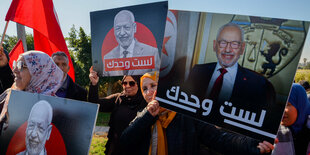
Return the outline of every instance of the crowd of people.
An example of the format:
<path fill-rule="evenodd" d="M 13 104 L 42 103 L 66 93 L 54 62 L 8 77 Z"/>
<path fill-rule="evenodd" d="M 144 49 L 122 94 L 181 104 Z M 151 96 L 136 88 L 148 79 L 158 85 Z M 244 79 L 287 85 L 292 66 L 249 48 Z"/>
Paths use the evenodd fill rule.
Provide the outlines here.
<path fill-rule="evenodd" d="M 309 99 L 305 91 L 310 89 L 309 83 L 293 84 L 289 98 L 274 145 L 266 141 L 260 141 L 235 133 L 224 130 L 213 125 L 196 120 L 179 113 L 160 107 L 159 103 L 155 98 L 158 82 L 159 72 L 154 71 L 146 73 L 142 75 L 124 75 L 121 83 L 124 91 L 99 99 L 98 90 L 99 77 L 97 71 L 90 68 L 89 78 L 90 82 L 88 96 L 86 90 L 74 82 L 68 75 L 69 67 L 69 63 L 67 55 L 63 52 L 57 52 L 50 56 L 43 52 L 37 51 L 29 51 L 24 53 L 19 56 L 18 60 L 13 63 L 13 71 L 8 64 L 9 60 L 8 53 L 2 48 L 0 48 L 0 112 L 0 134 L 9 125 L 8 101 L 10 94 L 10 90 L 16 90 L 91 102 L 100 105 L 99 112 L 110 112 L 108 139 L 106 146 L 105 154 L 109 155 L 130 154 L 146 154 L 155 155 L 178 154 L 259 154 L 267 153 L 278 154 L 310 154 L 310 149 L 309 145 L 310 137 L 310 106 Z M 222 32 L 230 30 L 239 34 L 241 30 L 233 25 L 228 25 L 220 30 L 219 37 L 226 39 L 226 41 L 214 42 L 216 49 L 227 48 L 233 44 Z M 237 60 L 242 52 L 241 47 L 243 48 L 242 39 L 239 37 L 240 42 L 236 43 L 235 51 L 240 48 L 239 54 L 231 65 L 224 65 L 227 70 L 233 65 L 238 68 Z M 268 80 L 249 71 L 245 71 L 261 81 L 264 86 L 269 84 Z M 262 96 L 268 96 L 267 89 L 262 88 Z M 272 87 L 269 92 L 275 92 Z M 218 66 L 222 66 L 221 60 Z M 212 64 L 214 69 L 216 64 Z"/>

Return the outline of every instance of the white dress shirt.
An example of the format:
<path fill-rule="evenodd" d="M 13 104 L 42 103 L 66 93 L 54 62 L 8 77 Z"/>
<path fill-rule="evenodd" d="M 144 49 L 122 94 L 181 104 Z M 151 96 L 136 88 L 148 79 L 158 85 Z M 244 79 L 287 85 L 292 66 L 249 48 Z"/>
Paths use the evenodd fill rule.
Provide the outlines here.
<path fill-rule="evenodd" d="M 238 68 L 238 63 L 236 63 L 232 66 L 224 69 L 228 70 L 226 71 L 228 72 L 224 74 L 222 87 L 220 91 L 219 98 L 218 96 L 218 101 L 227 101 L 230 99 L 234 85 L 237 72 Z M 221 73 L 219 69 L 223 68 L 222 67 L 219 63 L 218 61 L 214 71 L 208 86 L 207 92 L 207 96 L 209 96 L 212 90 L 214 84 L 216 80 L 220 75 Z"/>
<path fill-rule="evenodd" d="M 120 48 L 120 55 L 122 59 L 124 56 L 123 52 L 126 51 L 128 51 L 128 55 L 127 53 L 126 57 L 133 57 L 133 53 L 135 45 L 135 39 L 133 39 L 131 43 L 127 49 L 124 49 L 121 45 Z"/>

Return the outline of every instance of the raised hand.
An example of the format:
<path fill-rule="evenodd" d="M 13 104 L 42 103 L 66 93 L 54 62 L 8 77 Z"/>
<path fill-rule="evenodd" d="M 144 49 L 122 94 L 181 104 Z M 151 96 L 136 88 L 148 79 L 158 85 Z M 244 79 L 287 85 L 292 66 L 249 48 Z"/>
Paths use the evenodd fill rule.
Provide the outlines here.
<path fill-rule="evenodd" d="M 273 145 L 270 143 L 266 141 L 262 141 L 264 142 L 260 142 L 257 147 L 258 148 L 260 149 L 260 153 L 262 154 L 265 153 L 269 153 L 274 149 L 274 145 Z"/>
<path fill-rule="evenodd" d="M 152 101 L 148 103 L 147 108 L 147 109 L 152 116 L 155 117 L 157 115 L 158 115 L 160 108 L 158 101 L 156 100 L 155 99 L 157 91 L 155 91 L 152 98 Z"/>
<path fill-rule="evenodd" d="M 99 77 L 96 71 L 93 70 L 93 66 L 88 70 L 90 71 L 89 78 L 93 86 L 94 84 L 94 86 L 97 85 L 98 81 L 99 81 Z"/>

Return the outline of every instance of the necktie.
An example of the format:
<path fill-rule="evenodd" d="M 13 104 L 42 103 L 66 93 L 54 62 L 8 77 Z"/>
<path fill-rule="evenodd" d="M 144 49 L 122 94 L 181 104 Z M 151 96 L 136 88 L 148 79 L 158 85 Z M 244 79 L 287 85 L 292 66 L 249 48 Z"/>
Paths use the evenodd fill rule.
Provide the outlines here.
<path fill-rule="evenodd" d="M 129 52 L 127 51 L 123 51 L 123 56 L 124 54 L 123 58 L 127 58 L 126 57 Z"/>
<path fill-rule="evenodd" d="M 123 58 L 127 58 L 126 57 L 129 52 L 125 50 L 124 52 L 123 50 L 123 56 L 124 54 Z M 126 75 L 128 75 L 128 70 L 123 70 L 123 74 Z"/>
<path fill-rule="evenodd" d="M 216 102 L 218 99 L 218 97 L 222 87 L 224 74 L 228 72 L 227 71 L 225 68 L 220 68 L 222 69 L 219 69 L 221 73 L 216 80 L 212 88 L 211 92 L 209 96 L 210 99 L 214 101 L 212 102 Z"/>

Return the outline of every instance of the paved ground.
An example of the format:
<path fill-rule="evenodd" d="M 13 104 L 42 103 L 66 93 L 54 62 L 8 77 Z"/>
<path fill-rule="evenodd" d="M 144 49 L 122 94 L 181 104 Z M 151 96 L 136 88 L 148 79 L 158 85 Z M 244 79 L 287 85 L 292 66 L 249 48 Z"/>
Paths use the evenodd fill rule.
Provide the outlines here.
<path fill-rule="evenodd" d="M 107 126 L 95 126 L 95 129 L 94 134 L 97 135 L 106 135 L 108 133 L 109 129 L 109 127 Z"/>

